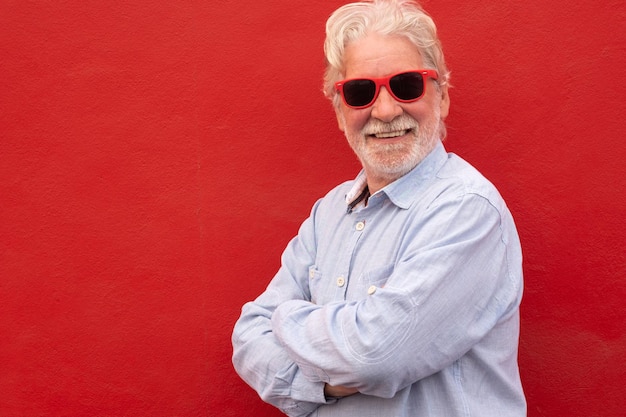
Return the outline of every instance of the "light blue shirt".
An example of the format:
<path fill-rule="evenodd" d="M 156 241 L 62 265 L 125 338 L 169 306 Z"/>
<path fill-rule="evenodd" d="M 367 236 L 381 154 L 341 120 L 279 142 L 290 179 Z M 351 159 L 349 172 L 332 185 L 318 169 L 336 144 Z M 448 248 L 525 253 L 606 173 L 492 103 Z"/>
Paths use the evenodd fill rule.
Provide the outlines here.
<path fill-rule="evenodd" d="M 265 291 L 255 301 L 245 304 L 233 334 L 233 362 L 238 374 L 266 400 L 290 416 L 421 417 L 511 417 L 526 416 L 526 405 L 518 370 L 519 306 L 523 291 L 521 246 L 511 214 L 494 186 L 464 160 L 446 152 L 441 143 L 412 171 L 371 196 L 367 202 L 348 212 L 345 198 L 356 181 L 341 184 L 314 205 L 311 214 L 282 255 L 282 266 Z M 356 387 L 361 393 L 340 399 L 323 397 L 324 383 Z"/>

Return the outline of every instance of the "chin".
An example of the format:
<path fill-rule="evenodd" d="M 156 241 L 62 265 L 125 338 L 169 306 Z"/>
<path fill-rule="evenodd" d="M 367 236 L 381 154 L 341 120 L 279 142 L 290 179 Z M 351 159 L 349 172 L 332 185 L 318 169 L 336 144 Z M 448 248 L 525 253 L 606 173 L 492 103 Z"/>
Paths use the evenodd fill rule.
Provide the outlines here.
<path fill-rule="evenodd" d="M 394 180 L 399 178 L 406 174 L 416 167 L 432 149 L 432 147 L 426 148 L 415 143 L 410 146 L 399 146 L 387 145 L 386 149 L 376 152 L 366 152 L 361 159 L 363 165 L 369 167 L 369 171 L 381 178 L 385 178 L 389 180 Z"/>
<path fill-rule="evenodd" d="M 405 164 L 400 166 L 370 166 L 370 171 L 379 178 L 387 180 L 389 182 L 395 181 L 408 173 L 418 164 L 416 163 L 409 164 Z"/>

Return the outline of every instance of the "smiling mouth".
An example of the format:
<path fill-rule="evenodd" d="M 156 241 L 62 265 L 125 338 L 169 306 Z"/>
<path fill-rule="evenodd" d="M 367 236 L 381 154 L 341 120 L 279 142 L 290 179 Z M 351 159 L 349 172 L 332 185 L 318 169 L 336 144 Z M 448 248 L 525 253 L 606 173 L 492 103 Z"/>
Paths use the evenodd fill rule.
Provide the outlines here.
<path fill-rule="evenodd" d="M 410 129 L 404 129 L 406 130 L 401 130 L 386 132 L 381 132 L 369 135 L 374 137 L 380 139 L 394 138 L 406 135 L 407 134 L 412 130 Z"/>

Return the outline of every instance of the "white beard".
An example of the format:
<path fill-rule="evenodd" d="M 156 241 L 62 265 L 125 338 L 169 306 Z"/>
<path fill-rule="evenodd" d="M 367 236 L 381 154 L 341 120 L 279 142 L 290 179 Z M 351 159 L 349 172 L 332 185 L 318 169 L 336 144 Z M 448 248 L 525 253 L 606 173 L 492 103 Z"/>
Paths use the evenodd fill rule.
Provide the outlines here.
<path fill-rule="evenodd" d="M 382 122 L 376 119 L 372 119 L 358 132 L 346 132 L 346 136 L 351 147 L 368 173 L 390 182 L 402 177 L 418 165 L 432 150 L 440 138 L 440 115 L 438 111 L 425 124 L 419 125 L 415 119 L 405 113 L 389 123 Z M 382 141 L 378 143 L 372 143 L 369 139 L 370 135 L 382 132 L 402 131 L 404 130 L 412 130 L 412 140 L 399 143 L 386 143 Z"/>

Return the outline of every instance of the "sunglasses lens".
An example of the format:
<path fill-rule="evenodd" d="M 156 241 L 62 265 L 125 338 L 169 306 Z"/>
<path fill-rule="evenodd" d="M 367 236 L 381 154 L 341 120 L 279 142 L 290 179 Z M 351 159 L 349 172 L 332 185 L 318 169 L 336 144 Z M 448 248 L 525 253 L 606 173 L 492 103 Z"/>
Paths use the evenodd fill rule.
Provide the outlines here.
<path fill-rule="evenodd" d="M 376 91 L 376 85 L 372 80 L 362 79 L 357 80 L 353 80 L 346 82 L 343 86 L 343 95 L 346 102 L 349 106 L 357 107 L 366 106 L 374 99 Z"/>
<path fill-rule="evenodd" d="M 417 72 L 409 72 L 405 73 L 399 74 L 390 79 L 389 82 L 390 87 L 394 95 L 401 100 L 414 100 L 418 98 L 423 94 L 424 86 L 423 78 L 421 74 Z"/>

